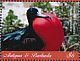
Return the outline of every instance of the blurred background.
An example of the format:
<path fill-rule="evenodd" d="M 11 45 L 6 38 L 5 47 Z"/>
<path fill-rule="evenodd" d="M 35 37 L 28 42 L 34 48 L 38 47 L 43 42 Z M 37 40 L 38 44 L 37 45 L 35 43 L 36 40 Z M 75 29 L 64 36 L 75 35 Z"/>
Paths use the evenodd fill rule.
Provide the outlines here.
<path fill-rule="evenodd" d="M 57 17 L 58 15 L 59 21 L 60 19 L 62 25 L 64 29 L 65 34 L 64 38 L 64 42 L 63 42 L 61 47 L 60 50 L 61 51 L 79 51 L 80 49 L 80 2 L 3 2 L 5 3 L 0 3 L 1 6 L 2 4 L 2 22 L 1 20 L 2 26 L 2 34 L 5 34 L 13 32 L 21 28 L 23 28 L 27 26 L 28 26 L 28 21 L 26 15 L 27 9 L 31 7 L 36 7 L 39 11 L 40 13 L 51 12 L 51 13 L 56 15 Z"/>

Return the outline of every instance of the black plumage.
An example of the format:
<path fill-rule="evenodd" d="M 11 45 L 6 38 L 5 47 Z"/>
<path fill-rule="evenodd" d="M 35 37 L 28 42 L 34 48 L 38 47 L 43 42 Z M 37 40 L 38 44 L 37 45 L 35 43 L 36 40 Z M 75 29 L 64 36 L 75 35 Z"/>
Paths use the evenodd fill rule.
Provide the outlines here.
<path fill-rule="evenodd" d="M 1 41 L 1 49 L 3 50 L 7 50 L 5 51 L 9 50 L 18 51 L 24 50 L 31 51 L 36 51 L 40 50 L 44 47 L 44 43 L 42 39 L 36 34 L 32 27 L 32 25 L 34 18 L 38 17 L 42 17 L 46 18 L 49 16 L 40 15 L 42 16 L 38 15 L 38 10 L 35 8 L 29 8 L 27 11 L 27 16 L 29 24 L 30 25 L 26 27 L 18 30 L 14 32 L 3 35 L 2 34 Z"/>
<path fill-rule="evenodd" d="M 1 41 L 2 39 L 1 45 L 2 43 L 1 48 L 3 50 L 16 50 L 14 51 L 21 50 L 32 50 L 30 51 L 35 50 L 33 51 L 37 50 L 41 50 L 42 49 L 44 44 L 43 45 L 43 40 L 42 42 L 41 38 L 39 38 L 31 28 L 27 27 L 16 31 L 2 36 Z"/>

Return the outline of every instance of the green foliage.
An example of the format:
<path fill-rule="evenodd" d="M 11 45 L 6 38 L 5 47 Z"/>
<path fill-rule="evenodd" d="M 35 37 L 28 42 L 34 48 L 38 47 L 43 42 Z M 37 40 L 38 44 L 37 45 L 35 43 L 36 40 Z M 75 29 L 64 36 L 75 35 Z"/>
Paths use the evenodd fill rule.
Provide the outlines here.
<path fill-rule="evenodd" d="M 33 7 L 37 7 L 42 9 L 43 12 L 46 10 L 50 12 L 51 10 L 52 12 L 52 8 L 49 2 L 36 2 L 32 4 Z"/>
<path fill-rule="evenodd" d="M 60 1 L 59 6 L 55 6 L 55 11 L 57 15 L 57 16 L 62 17 L 69 17 L 70 13 L 70 11 L 74 6 L 75 3 L 71 2 L 61 2 Z"/>
<path fill-rule="evenodd" d="M 58 17 L 68 17 L 69 16 L 69 12 L 70 8 L 68 5 L 64 5 L 68 3 L 61 2 L 60 4 L 59 2 L 59 6 L 55 6 L 55 11 Z"/>
<path fill-rule="evenodd" d="M 78 38 L 75 36 L 71 36 L 70 39 L 69 43 L 72 44 L 77 43 L 78 42 Z"/>
<path fill-rule="evenodd" d="M 2 2 L 0 2 L 0 8 L 2 6 Z"/>
<path fill-rule="evenodd" d="M 73 46 L 73 47 L 70 47 L 70 49 L 68 51 L 72 50 L 71 51 L 79 51 L 79 49 L 78 48 L 79 46 L 78 45 L 75 45 L 75 43 L 78 43 L 78 36 L 73 36 L 73 31 L 75 31 L 75 30 L 73 30 L 74 27 L 73 27 L 74 22 L 73 21 L 74 20 L 74 10 L 75 10 L 75 7 L 77 8 L 75 5 L 75 2 L 61 2 L 59 3 L 59 6 L 55 6 L 55 12 L 58 17 L 63 20 L 64 24 L 63 24 L 64 29 L 66 29 L 65 32 L 66 35 L 68 35 L 69 32 L 69 39 L 68 38 L 65 44 L 66 46 L 68 46 L 67 48 L 69 48 L 69 46 Z M 68 23 L 70 19 L 72 20 L 68 27 L 68 24 L 66 25 L 67 22 L 64 22 L 65 20 L 63 20 L 63 16 L 64 18 L 68 18 Z M 72 28 L 70 32 L 70 24 Z M 66 27 L 68 28 L 66 29 Z M 71 16 L 70 16 L 71 13 Z M 75 12 L 77 12 L 75 11 Z M 71 34 L 72 33 L 72 35 Z M 79 8 L 78 8 L 79 9 Z M 76 10 L 77 10 L 77 9 Z M 71 36 L 70 35 L 71 35 Z M 74 45 L 74 46 L 73 45 Z"/>
<path fill-rule="evenodd" d="M 68 51 L 72 50 L 72 51 L 79 51 L 79 43 L 78 43 L 78 36 L 71 36 L 69 37 L 70 40 L 68 45 L 71 45 L 67 47 L 70 47 L 70 49 Z M 72 47 L 71 46 L 72 46 Z"/>
<path fill-rule="evenodd" d="M 15 16 L 13 11 L 11 10 L 9 10 L 8 15 L 5 19 L 4 21 L 7 22 L 4 24 L 12 25 L 12 23 L 15 22 L 13 21 L 18 19 L 17 16 Z"/>
<path fill-rule="evenodd" d="M 2 29 L 3 31 L 2 32 L 3 34 L 11 32 L 15 30 L 16 30 L 16 25 L 19 25 L 21 21 L 21 19 L 20 21 L 16 15 L 14 15 L 14 11 L 13 10 L 9 10 L 8 14 L 4 20 L 3 18 L 3 22 L 4 28 Z M 16 24 L 13 24 L 14 23 Z"/>

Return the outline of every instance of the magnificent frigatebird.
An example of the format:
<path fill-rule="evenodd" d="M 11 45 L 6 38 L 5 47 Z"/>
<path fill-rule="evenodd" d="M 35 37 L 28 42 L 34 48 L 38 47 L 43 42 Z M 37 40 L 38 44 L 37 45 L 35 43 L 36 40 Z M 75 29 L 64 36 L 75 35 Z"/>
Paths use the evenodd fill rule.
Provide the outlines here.
<path fill-rule="evenodd" d="M 37 50 L 41 50 L 43 48 L 44 44 L 42 39 L 37 35 L 33 29 L 32 24 L 34 18 L 38 17 L 42 17 L 47 18 L 48 16 L 41 15 L 41 16 L 37 14 L 38 12 L 39 11 L 35 8 L 29 8 L 27 11 L 27 17 L 29 24 L 30 25 L 24 28 L 22 28 L 14 32 L 2 35 L 1 40 L 2 40 L 1 43 L 1 49 L 4 50 L 16 50 L 14 51 L 19 50 L 32 50 L 30 51 L 34 50 L 33 51 Z"/>
<path fill-rule="evenodd" d="M 2 39 L 1 45 L 1 49 L 4 50 L 19 51 L 23 50 L 27 51 L 25 50 L 30 51 L 34 51 L 49 50 L 57 50 L 59 49 L 64 38 L 64 32 L 59 20 L 58 21 L 57 17 L 52 14 L 46 14 L 42 15 L 44 14 L 39 14 L 38 10 L 35 8 L 29 8 L 27 11 L 27 17 L 29 24 L 30 25 L 24 28 L 22 28 L 14 32 L 3 35 L 2 34 L 1 41 Z"/>

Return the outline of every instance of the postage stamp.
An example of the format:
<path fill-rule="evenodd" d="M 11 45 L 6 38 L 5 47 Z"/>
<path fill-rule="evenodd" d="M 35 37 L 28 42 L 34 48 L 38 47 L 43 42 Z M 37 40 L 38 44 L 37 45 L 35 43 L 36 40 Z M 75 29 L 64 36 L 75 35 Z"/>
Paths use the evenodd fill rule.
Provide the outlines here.
<path fill-rule="evenodd" d="M 43 2 L 37 1 L 32 2 L 28 1 L 15 1 L 11 2 L 7 0 L 8 1 L 4 1 L 0 2 L 0 30 L 0 43 L 1 57 L 5 58 L 3 60 L 7 58 L 9 59 L 10 58 L 19 58 L 19 59 L 23 57 L 24 59 L 33 58 L 38 60 L 38 58 L 43 58 L 45 60 L 44 58 L 49 59 L 54 61 L 57 60 L 76 60 L 78 61 L 80 57 L 80 24 L 80 2 L 77 1 L 73 2 L 63 2 L 53 1 Z"/>

